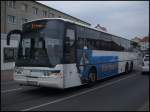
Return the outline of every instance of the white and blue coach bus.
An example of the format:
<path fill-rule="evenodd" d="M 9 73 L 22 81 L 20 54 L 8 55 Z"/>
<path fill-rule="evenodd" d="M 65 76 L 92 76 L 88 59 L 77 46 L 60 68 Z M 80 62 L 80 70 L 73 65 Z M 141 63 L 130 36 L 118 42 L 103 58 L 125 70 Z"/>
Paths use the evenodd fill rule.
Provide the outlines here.
<path fill-rule="evenodd" d="M 46 87 L 63 88 L 67 88 L 95 82 L 95 81 L 116 75 L 124 72 L 127 73 L 133 70 L 135 66 L 137 59 L 137 55 L 132 51 L 134 47 L 134 43 L 132 41 L 98 30 L 89 26 L 83 25 L 66 19 L 56 18 L 45 18 L 36 20 L 23 24 L 22 30 L 13 30 L 8 33 L 7 38 L 7 46 L 10 42 L 10 38 L 12 34 L 20 34 L 20 40 L 16 58 L 15 65 L 14 80 L 22 85 L 39 86 Z"/>

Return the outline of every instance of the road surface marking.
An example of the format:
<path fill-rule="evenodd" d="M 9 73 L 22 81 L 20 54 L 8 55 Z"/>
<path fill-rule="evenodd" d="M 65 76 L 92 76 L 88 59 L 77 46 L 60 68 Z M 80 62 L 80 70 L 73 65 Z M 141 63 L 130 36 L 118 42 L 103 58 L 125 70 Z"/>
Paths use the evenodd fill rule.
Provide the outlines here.
<path fill-rule="evenodd" d="M 4 90 L 0 92 L 3 93 L 15 91 L 22 89 L 23 88 L 16 88 L 16 89 Z"/>
<path fill-rule="evenodd" d="M 78 93 L 74 95 L 62 98 L 61 98 L 57 100 L 56 100 L 46 103 L 36 106 L 31 107 L 26 109 L 20 110 L 23 111 L 27 111 L 35 109 L 41 107 L 51 104 L 63 101 L 77 96 L 82 95 L 86 93 L 88 93 L 95 90 L 102 88 L 109 85 L 114 84 L 122 80 L 124 80 L 130 77 L 136 76 L 136 74 L 134 75 L 132 75 L 125 78 L 120 79 L 116 81 L 111 82 L 106 84 L 92 89 L 85 91 L 84 91 L 80 93 Z"/>
<path fill-rule="evenodd" d="M 1 85 L 5 85 L 12 84 L 14 83 L 15 85 L 15 82 L 1 82 Z"/>

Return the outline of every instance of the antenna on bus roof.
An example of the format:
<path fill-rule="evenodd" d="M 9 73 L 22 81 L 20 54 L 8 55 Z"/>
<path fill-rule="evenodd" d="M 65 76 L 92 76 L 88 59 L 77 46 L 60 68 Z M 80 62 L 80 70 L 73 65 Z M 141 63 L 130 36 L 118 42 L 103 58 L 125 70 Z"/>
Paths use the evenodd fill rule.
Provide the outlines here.
<path fill-rule="evenodd" d="M 100 26 L 100 24 L 97 24 L 95 27 L 96 29 L 101 30 L 105 32 L 107 32 L 107 29 L 104 27 Z"/>

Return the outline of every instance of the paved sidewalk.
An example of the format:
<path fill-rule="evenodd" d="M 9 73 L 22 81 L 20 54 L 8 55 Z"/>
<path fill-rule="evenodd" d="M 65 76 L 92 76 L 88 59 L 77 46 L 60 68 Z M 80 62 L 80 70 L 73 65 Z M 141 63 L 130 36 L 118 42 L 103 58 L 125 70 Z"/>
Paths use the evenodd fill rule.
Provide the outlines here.
<path fill-rule="evenodd" d="M 138 111 L 149 111 L 149 99 L 146 103 L 145 101 L 145 103 L 141 108 L 140 107 Z"/>
<path fill-rule="evenodd" d="M 13 80 L 13 74 L 14 70 L 1 70 L 1 81 L 6 81 Z"/>

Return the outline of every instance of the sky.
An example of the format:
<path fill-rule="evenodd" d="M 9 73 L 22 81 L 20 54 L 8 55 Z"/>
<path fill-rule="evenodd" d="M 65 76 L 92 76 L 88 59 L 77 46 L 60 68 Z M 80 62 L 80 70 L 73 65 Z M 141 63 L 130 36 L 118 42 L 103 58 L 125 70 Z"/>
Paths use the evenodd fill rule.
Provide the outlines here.
<path fill-rule="evenodd" d="M 131 39 L 135 37 L 139 37 L 141 38 L 145 36 L 149 35 L 149 1 L 37 1 L 39 2 L 46 5 L 75 17 L 87 22 L 91 24 L 92 27 L 94 27 L 98 24 L 99 24 L 107 29 L 107 32 L 123 37 L 127 39 Z"/>

